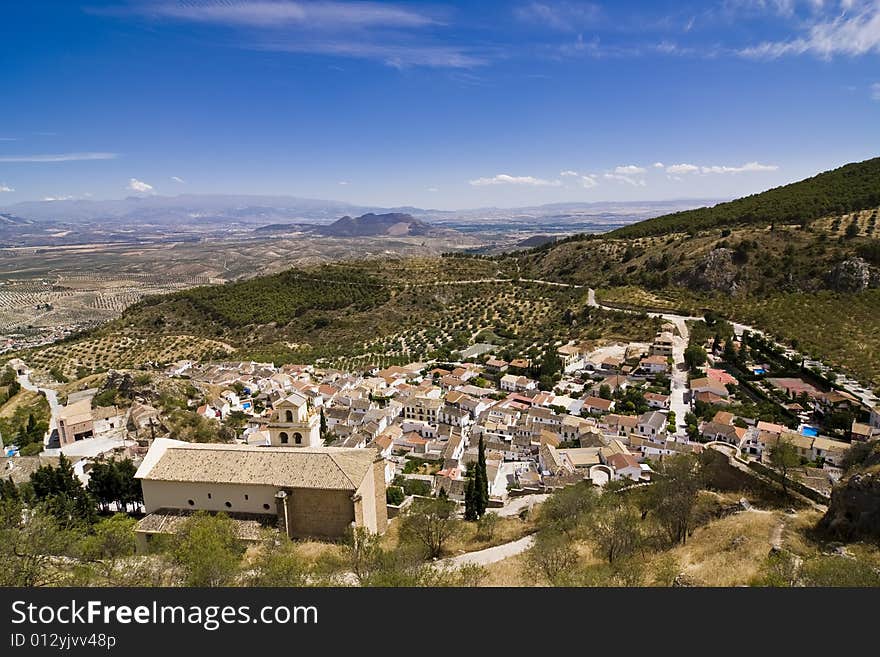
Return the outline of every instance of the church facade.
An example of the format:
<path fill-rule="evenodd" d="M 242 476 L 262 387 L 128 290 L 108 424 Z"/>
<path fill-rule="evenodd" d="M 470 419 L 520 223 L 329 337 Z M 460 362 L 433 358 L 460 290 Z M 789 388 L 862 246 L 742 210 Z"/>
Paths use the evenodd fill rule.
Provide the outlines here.
<path fill-rule="evenodd" d="M 315 406 L 310 398 L 298 393 L 294 393 L 275 404 L 274 409 L 267 426 L 270 436 L 270 445 L 282 447 L 319 447 L 323 445 L 320 433 L 320 409 Z"/>

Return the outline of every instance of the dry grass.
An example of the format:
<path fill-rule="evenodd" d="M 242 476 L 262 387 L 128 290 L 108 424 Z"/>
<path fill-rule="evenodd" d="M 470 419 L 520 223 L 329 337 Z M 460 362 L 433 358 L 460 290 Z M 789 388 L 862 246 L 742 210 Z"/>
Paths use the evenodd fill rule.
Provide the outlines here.
<path fill-rule="evenodd" d="M 525 555 L 520 554 L 486 566 L 484 567 L 487 573 L 487 577 L 481 582 L 481 586 L 488 587 L 513 587 L 536 586 L 537 582 L 528 580 L 533 579 L 526 576 L 526 560 Z"/>
<path fill-rule="evenodd" d="M 4 404 L 0 408 L 0 418 L 11 418 L 19 407 L 32 407 L 38 405 L 41 397 L 38 393 L 21 389 L 21 391 L 12 397 Z"/>
<path fill-rule="evenodd" d="M 535 531 L 534 522 L 530 520 L 522 521 L 518 517 L 508 518 L 499 518 L 491 538 L 479 537 L 477 524 L 472 522 L 465 522 L 462 533 L 449 542 L 446 550 L 448 554 L 454 555 L 481 550 L 491 547 L 515 541 Z"/>
<path fill-rule="evenodd" d="M 687 543 L 668 552 L 679 562 L 681 571 L 688 579 L 701 586 L 723 587 L 745 585 L 755 578 L 772 546 L 773 531 L 782 523 L 784 514 L 776 512 L 753 511 L 736 514 L 710 523 L 697 529 Z"/>

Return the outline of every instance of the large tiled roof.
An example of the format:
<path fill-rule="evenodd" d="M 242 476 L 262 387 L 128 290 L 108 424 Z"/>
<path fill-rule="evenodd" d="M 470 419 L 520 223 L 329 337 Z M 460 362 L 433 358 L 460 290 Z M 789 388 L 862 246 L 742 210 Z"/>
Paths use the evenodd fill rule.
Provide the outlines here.
<path fill-rule="evenodd" d="M 357 490 L 379 454 L 375 449 L 315 448 L 286 448 L 239 445 L 194 444 L 168 440 L 150 450 L 158 449 L 162 452 L 151 459 L 149 453 L 137 474 L 139 478 L 149 480 L 192 482 L 218 482 L 239 484 L 270 485 L 280 487 L 342 490 Z"/>

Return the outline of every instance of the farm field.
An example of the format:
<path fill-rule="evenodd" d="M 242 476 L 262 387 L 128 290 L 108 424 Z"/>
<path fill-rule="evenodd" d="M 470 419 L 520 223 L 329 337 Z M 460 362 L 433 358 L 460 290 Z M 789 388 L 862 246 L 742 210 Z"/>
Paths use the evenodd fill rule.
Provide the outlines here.
<path fill-rule="evenodd" d="M 698 294 L 679 288 L 649 291 L 634 287 L 620 287 L 598 290 L 597 297 L 603 302 L 627 307 L 661 309 L 700 316 L 705 310 L 711 309 L 730 319 L 757 327 L 813 357 L 875 386 L 880 383 L 880 290 L 868 290 L 858 293 L 823 291 L 812 293 L 783 293 L 765 297 Z"/>

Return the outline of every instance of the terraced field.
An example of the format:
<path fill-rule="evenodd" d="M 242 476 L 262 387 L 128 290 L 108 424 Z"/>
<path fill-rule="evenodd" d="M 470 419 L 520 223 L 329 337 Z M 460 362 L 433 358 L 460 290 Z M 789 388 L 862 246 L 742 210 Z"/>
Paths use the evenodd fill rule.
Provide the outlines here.
<path fill-rule="evenodd" d="M 161 335 L 142 333 L 114 334 L 72 342 L 62 342 L 24 354 L 28 363 L 37 373 L 36 379 L 46 378 L 50 371 L 59 372 L 70 378 L 75 378 L 83 369 L 90 372 L 111 369 L 131 369 L 170 363 L 182 359 L 207 359 L 224 356 L 235 351 L 231 346 L 223 342 L 190 335 Z"/>

